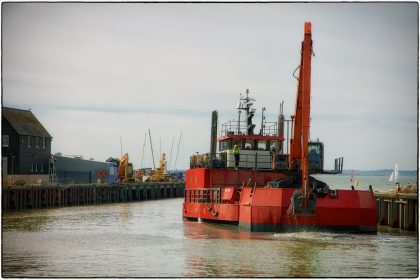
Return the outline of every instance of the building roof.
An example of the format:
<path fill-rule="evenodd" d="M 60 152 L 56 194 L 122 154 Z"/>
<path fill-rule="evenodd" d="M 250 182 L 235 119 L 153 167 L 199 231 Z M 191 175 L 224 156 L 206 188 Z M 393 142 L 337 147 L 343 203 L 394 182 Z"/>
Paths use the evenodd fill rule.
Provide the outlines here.
<path fill-rule="evenodd" d="M 43 137 L 47 137 L 52 138 L 52 137 L 35 116 L 31 111 L 12 108 L 6 107 L 2 107 L 2 114 L 16 131 L 20 135 L 36 136 Z"/>

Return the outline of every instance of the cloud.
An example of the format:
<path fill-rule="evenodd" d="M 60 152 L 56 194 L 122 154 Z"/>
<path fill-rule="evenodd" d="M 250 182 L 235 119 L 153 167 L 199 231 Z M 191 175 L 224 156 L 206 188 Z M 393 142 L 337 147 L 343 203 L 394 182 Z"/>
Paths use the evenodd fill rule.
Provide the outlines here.
<path fill-rule="evenodd" d="M 418 18 L 416 5 L 412 3 L 302 3 L 226 4 L 66 3 L 4 3 L 2 11 L 3 45 L 3 104 L 7 106 L 32 109 L 54 137 L 52 151 L 67 154 L 80 154 L 100 160 L 120 154 L 120 135 L 125 149 L 134 159 L 135 167 L 139 167 L 144 133 L 151 128 L 155 150 L 161 140 L 163 148 L 168 154 L 173 137 L 176 142 L 182 129 L 183 135 L 179 158 L 179 167 L 188 168 L 190 154 L 208 152 L 211 110 L 219 109 L 219 121 L 224 122 L 237 116 L 235 108 L 240 93 L 249 88 L 256 101 L 257 115 L 254 121 L 259 124 L 260 108 L 267 107 L 267 120 L 275 120 L 280 102 L 284 99 L 286 115 L 293 114 L 297 85 L 292 73 L 300 61 L 300 45 L 303 35 L 303 23 L 310 20 L 313 24 L 314 53 L 312 68 L 312 114 L 311 135 L 325 141 L 328 161 L 338 154 L 346 154 L 346 168 L 365 169 L 385 168 L 398 159 L 400 168 L 413 169 L 417 167 L 417 82 Z M 145 155 L 145 162 L 151 165 L 151 157 Z M 383 152 L 392 147 L 392 152 Z"/>

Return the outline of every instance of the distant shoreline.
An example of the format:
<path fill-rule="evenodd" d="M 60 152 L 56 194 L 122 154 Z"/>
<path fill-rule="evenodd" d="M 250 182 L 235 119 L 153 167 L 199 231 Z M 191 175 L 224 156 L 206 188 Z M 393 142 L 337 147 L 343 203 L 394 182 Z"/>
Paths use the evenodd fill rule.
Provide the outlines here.
<path fill-rule="evenodd" d="M 340 175 L 347 176 L 351 176 L 352 172 L 356 176 L 390 176 L 390 174 L 394 171 L 391 169 L 383 169 L 379 170 L 343 170 L 342 174 Z M 413 171 L 405 170 L 399 170 L 399 176 L 412 176 L 417 177 L 417 170 L 411 170 Z"/>

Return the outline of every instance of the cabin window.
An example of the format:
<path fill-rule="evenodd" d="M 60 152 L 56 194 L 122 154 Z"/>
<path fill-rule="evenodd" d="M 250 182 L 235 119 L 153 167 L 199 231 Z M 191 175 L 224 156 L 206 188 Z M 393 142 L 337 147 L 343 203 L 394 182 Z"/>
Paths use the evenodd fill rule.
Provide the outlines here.
<path fill-rule="evenodd" d="M 30 148 L 31 148 L 31 136 L 28 136 L 27 141 L 28 139 L 28 142 L 27 147 Z"/>
<path fill-rule="evenodd" d="M 219 151 L 223 151 L 232 149 L 233 148 L 232 143 L 232 139 L 227 139 L 225 140 L 224 140 L 220 142 Z"/>
<path fill-rule="evenodd" d="M 258 144 L 257 149 L 260 150 L 267 150 L 267 141 L 265 140 L 258 140 Z"/>
<path fill-rule="evenodd" d="M 9 147 L 9 135 L 2 135 L 2 147 Z"/>
<path fill-rule="evenodd" d="M 46 147 L 46 139 L 44 136 L 42 139 L 42 148 L 45 149 Z"/>
<path fill-rule="evenodd" d="M 39 137 L 36 137 L 35 140 L 35 144 L 36 148 L 39 148 Z"/>
<path fill-rule="evenodd" d="M 308 147 L 309 152 L 315 153 L 319 153 L 319 146 L 311 145 Z"/>
<path fill-rule="evenodd" d="M 322 148 L 322 144 L 320 143 L 309 143 L 308 148 L 308 160 L 311 165 L 322 165 L 323 157 L 322 152 L 323 154 Z M 323 166 L 319 167 L 322 168 L 322 167 Z"/>
<path fill-rule="evenodd" d="M 244 149 L 249 150 L 254 150 L 254 141 L 252 140 L 247 139 L 249 140 L 245 140 L 244 147 Z"/>

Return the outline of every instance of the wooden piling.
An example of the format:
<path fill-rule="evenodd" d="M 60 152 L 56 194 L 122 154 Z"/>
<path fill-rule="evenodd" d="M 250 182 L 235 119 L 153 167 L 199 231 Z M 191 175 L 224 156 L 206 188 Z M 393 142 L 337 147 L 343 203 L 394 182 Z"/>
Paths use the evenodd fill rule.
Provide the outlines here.
<path fill-rule="evenodd" d="M 107 203 L 118 203 L 173 198 L 182 196 L 184 191 L 185 183 L 135 183 L 133 184 L 127 184 L 109 185 L 105 184 L 97 185 L 93 184 L 79 185 L 66 185 L 64 186 L 54 185 L 19 187 L 3 187 L 2 192 L 2 211 L 17 211 L 31 209 L 63 207 L 82 205 L 91 205 Z M 413 227 L 418 218 L 412 212 L 417 209 L 417 204 L 410 203 L 407 207 L 407 220 L 404 224 L 404 227 Z M 380 200 L 377 205 L 380 205 Z"/>
<path fill-rule="evenodd" d="M 418 231 L 418 201 L 417 194 L 395 193 L 374 193 L 375 197 L 377 201 L 378 211 L 378 225 L 386 225 L 392 228 L 399 228 L 404 230 L 413 231 Z"/>

